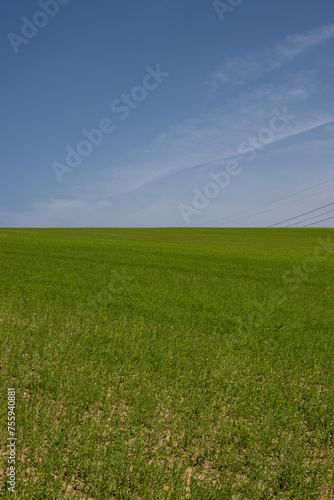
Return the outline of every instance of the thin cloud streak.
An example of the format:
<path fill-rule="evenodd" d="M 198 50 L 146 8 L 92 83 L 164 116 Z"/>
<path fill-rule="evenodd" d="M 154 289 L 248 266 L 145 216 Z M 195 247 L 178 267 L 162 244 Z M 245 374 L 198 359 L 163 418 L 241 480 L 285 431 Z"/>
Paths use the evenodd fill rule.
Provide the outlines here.
<path fill-rule="evenodd" d="M 167 172 L 154 175 L 132 188 L 130 188 L 126 191 L 121 194 L 125 194 L 139 190 L 148 185 L 155 182 L 182 172 L 198 169 L 211 167 L 212 168 L 215 164 L 232 159 L 241 158 L 242 155 L 238 153 L 233 153 L 218 157 L 203 163 L 192 165 L 182 168 L 172 167 Z M 273 140 L 271 144 L 274 144 L 279 142 L 304 133 L 332 123 L 334 122 L 334 118 L 328 119 L 320 119 L 315 123 L 306 125 L 298 129 L 291 131 L 291 133 L 283 135 Z M 247 155 L 257 148 L 251 148 L 247 150 Z"/>
<path fill-rule="evenodd" d="M 225 85 L 239 86 L 252 79 L 258 78 L 264 74 L 270 72 L 286 63 L 291 61 L 298 56 L 309 49 L 334 37 L 334 24 L 330 24 L 317 29 L 310 32 L 306 35 L 298 34 L 286 36 L 285 40 L 268 49 L 259 54 L 250 54 L 244 57 L 234 58 L 228 58 L 220 68 L 212 74 L 207 83 L 211 93 L 215 93 L 220 88 Z"/>

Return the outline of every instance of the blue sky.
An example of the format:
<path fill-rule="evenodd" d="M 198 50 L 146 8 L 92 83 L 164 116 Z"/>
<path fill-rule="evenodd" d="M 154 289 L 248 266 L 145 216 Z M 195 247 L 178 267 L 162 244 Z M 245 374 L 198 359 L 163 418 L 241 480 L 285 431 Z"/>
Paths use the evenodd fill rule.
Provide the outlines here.
<path fill-rule="evenodd" d="M 0 225 L 4 227 L 94 227 L 209 226 L 244 227 L 294 224 L 333 227 L 334 159 L 334 4 L 328 0 L 258 1 L 237 0 L 220 1 L 186 0 L 136 1 L 84 0 L 2 0 L 0 57 L 2 63 L 1 110 L 1 186 Z"/>

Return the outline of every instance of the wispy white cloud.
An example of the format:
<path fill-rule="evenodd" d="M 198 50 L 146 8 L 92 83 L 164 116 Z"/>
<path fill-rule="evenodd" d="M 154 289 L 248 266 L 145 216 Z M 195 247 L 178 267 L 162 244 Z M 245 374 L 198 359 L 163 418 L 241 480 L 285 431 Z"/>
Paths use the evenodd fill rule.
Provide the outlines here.
<path fill-rule="evenodd" d="M 334 139 L 317 139 L 299 142 L 296 142 L 292 144 L 282 144 L 277 151 L 281 154 L 287 154 L 295 152 L 300 152 L 301 148 L 304 153 L 313 154 L 319 154 L 320 151 L 323 154 L 327 154 L 328 157 L 333 156 L 334 150 Z M 326 127 L 327 129 L 331 127 Z"/>
<path fill-rule="evenodd" d="M 247 81 L 258 77 L 275 69 L 292 60 L 309 49 L 334 37 L 334 24 L 330 24 L 312 31 L 305 35 L 301 34 L 289 35 L 283 41 L 278 43 L 273 47 L 264 49 L 261 53 L 255 54 L 249 54 L 245 56 L 234 58 L 227 58 L 221 66 L 214 72 L 210 76 L 207 83 L 211 92 L 217 91 L 223 85 L 230 84 L 237 86 L 244 84 Z"/>
<path fill-rule="evenodd" d="M 32 203 L 28 209 L 24 211 L 20 211 L 10 212 L 4 211 L 0 213 L 4 225 L 28 227 L 49 227 L 62 226 L 67 227 L 68 225 L 89 226 L 93 224 L 94 219 L 93 215 L 101 214 L 105 214 L 110 206 L 110 202 L 104 200 L 93 202 L 78 198 L 66 199 L 59 198 L 55 199 L 44 200 Z"/>
<path fill-rule="evenodd" d="M 117 203 L 110 201 L 88 200 L 83 198 L 71 199 L 51 199 L 33 203 L 26 210 L 16 211 L 6 211 L 0 212 L 3 226 L 8 227 L 132 227 L 148 227 L 156 225 L 169 226 L 172 219 L 178 220 L 177 206 L 174 200 L 167 196 L 162 199 L 160 195 L 153 199 L 138 198 L 131 196 L 121 198 Z"/>
<path fill-rule="evenodd" d="M 312 96 L 319 91 L 320 85 L 314 72 L 308 71 L 286 77 L 284 82 L 279 84 L 263 85 L 254 90 L 242 92 L 238 97 L 221 106 L 202 113 L 197 118 L 191 119 L 170 127 L 168 131 L 157 136 L 148 147 L 137 153 L 137 161 L 130 164 L 122 165 L 115 169 L 107 169 L 102 173 L 102 177 L 92 191 L 112 195 L 122 194 L 142 188 L 149 183 L 180 172 L 196 168 L 204 168 L 205 164 L 230 158 L 237 156 L 239 144 L 251 135 L 257 135 L 263 127 L 268 127 L 273 114 L 273 108 L 285 109 L 296 116 L 283 131 L 275 133 L 273 143 L 333 122 L 334 114 L 324 110 L 318 110 L 312 101 Z M 307 110 L 303 107 L 309 98 Z"/>
<path fill-rule="evenodd" d="M 169 220 L 178 220 L 177 202 L 171 201 L 174 192 L 179 201 L 185 198 L 193 182 L 193 174 L 201 170 L 205 171 L 206 165 L 237 156 L 239 144 L 251 135 L 257 135 L 263 127 L 268 127 L 274 108 L 285 108 L 296 116 L 285 129 L 276 133 L 272 144 L 326 125 L 327 133 L 334 131 L 332 124 L 334 117 L 326 98 L 320 103 L 318 97 L 322 92 L 323 85 L 320 72 L 313 70 L 288 75 L 270 84 L 260 84 L 255 88 L 243 90 L 234 98 L 217 107 L 207 109 L 198 116 L 174 125 L 158 136 L 145 148 L 136 152 L 136 160 L 101 170 L 90 177 L 78 177 L 76 186 L 68 195 L 68 199 L 51 199 L 34 203 L 28 210 L 14 213 L 1 213 L 4 225 L 23 226 L 79 226 L 110 225 L 143 225 L 143 220 L 154 225 L 158 219 L 167 225 Z M 211 80 L 212 86 L 230 82 L 241 83 L 258 76 L 279 66 L 319 43 L 332 38 L 334 34 L 334 23 L 305 35 L 294 35 L 259 55 L 228 61 Z M 313 151 L 320 150 L 324 143 L 313 141 Z M 182 187 L 178 183 L 178 176 L 184 172 Z M 327 89 L 327 96 L 331 95 L 331 89 Z M 175 214 L 171 213 L 171 206 L 175 209 Z M 188 187 L 185 179 L 188 173 Z"/>

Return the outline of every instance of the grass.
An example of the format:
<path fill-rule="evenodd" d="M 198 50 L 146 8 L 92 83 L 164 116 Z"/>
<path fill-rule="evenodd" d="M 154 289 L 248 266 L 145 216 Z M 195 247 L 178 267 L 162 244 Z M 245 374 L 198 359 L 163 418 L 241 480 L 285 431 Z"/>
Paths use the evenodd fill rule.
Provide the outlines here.
<path fill-rule="evenodd" d="M 1 270 L 0 274 L 1 416 L 0 438 L 2 458 L 0 495 L 9 497 L 5 475 L 7 471 L 7 387 L 16 387 L 17 450 L 16 461 L 16 494 L 18 498 L 145 499 L 334 499 L 333 454 L 334 411 L 334 319 L 333 300 L 334 282 L 334 230 L 328 229 L 102 229 L 0 230 Z M 319 238 L 327 242 L 328 248 L 317 261 Z"/>

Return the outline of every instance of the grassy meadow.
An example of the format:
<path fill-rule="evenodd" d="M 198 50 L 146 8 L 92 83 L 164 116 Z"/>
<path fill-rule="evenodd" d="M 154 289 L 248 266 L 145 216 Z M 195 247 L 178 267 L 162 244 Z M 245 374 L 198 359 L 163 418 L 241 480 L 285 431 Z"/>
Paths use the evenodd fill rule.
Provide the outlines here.
<path fill-rule="evenodd" d="M 16 388 L 16 497 L 34 499 L 62 498 L 135 500 L 184 499 L 334 499 L 333 452 L 334 414 L 334 229 L 76 229 L 0 229 L 0 340 L 1 414 L 0 443 L 2 457 L 0 495 L 9 498 L 5 477 L 8 469 L 7 388 Z"/>

